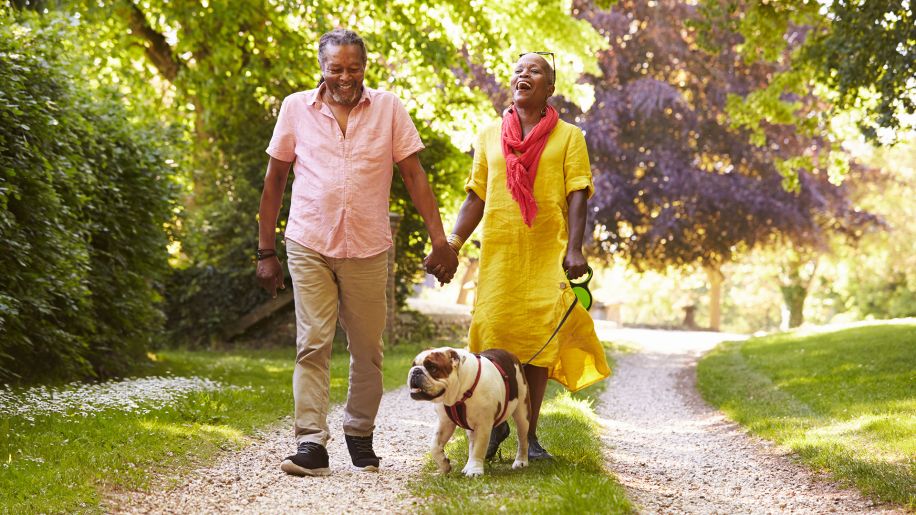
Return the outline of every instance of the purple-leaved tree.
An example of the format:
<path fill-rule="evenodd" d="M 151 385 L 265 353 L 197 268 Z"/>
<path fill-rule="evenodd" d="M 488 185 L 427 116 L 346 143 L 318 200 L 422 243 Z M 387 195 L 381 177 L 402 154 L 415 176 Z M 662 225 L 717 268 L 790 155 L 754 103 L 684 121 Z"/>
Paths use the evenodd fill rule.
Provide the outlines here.
<path fill-rule="evenodd" d="M 690 22 L 700 16 L 693 6 L 671 0 L 619 1 L 609 10 L 597 8 L 592 2 L 575 0 L 572 14 L 591 23 L 611 44 L 599 57 L 602 75 L 583 78 L 595 87 L 595 103 L 586 111 L 560 97 L 553 99 L 563 118 L 580 126 L 585 132 L 596 182 L 596 193 L 590 204 L 596 254 L 606 259 L 621 258 L 638 270 L 696 266 L 706 269 L 711 287 L 710 328 L 720 328 L 721 266 L 756 247 L 782 245 L 787 257 L 780 285 L 793 326 L 801 325 L 803 305 L 818 254 L 826 249 L 829 237 L 839 232 L 854 239 L 877 219 L 856 209 L 848 198 L 846 188 L 828 182 L 829 145 L 814 135 L 817 128 L 774 124 L 764 125 L 769 146 L 755 146 L 749 133 L 731 128 L 726 111 L 729 94 L 744 96 L 766 84 L 777 68 L 765 63 L 745 64 L 735 49 L 741 42 L 740 34 L 710 30 L 705 36 L 718 38 L 721 50 L 714 56 L 699 49 Z M 475 73 L 479 87 L 488 92 L 496 105 L 506 97 L 484 73 Z M 812 96 L 799 95 L 791 105 L 801 113 L 822 108 Z M 799 156 L 811 164 L 810 173 L 795 165 Z M 805 32 L 802 26 L 794 33 L 801 39 Z"/>

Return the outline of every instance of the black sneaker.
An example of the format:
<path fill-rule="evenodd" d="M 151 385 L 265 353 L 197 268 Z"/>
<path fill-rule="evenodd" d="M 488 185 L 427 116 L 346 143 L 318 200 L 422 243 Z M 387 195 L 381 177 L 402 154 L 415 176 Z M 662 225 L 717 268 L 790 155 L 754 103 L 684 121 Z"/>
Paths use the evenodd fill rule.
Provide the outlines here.
<path fill-rule="evenodd" d="M 303 442 L 298 445 L 296 454 L 287 457 L 281 464 L 281 470 L 288 474 L 300 476 L 326 476 L 330 474 L 329 461 L 327 450 L 323 445 L 313 442 Z"/>
<path fill-rule="evenodd" d="M 492 459 L 497 453 L 501 444 L 510 434 L 510 429 L 506 420 L 504 422 L 494 427 L 491 433 L 488 445 L 485 459 L 488 460 Z"/>
<path fill-rule="evenodd" d="M 538 441 L 537 437 L 529 437 L 528 457 L 530 461 L 537 460 L 550 460 L 554 457 L 540 445 Z"/>
<path fill-rule="evenodd" d="M 355 470 L 368 471 L 378 471 L 379 467 L 380 459 L 375 453 L 373 449 L 373 435 L 362 437 L 349 435 L 345 435 L 346 444 Z"/>

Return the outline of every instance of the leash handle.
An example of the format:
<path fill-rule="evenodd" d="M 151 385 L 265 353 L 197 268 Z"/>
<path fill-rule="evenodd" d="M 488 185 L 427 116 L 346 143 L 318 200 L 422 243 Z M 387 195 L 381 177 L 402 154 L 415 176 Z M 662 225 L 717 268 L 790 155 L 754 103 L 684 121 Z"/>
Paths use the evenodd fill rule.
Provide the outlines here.
<path fill-rule="evenodd" d="M 574 296 L 573 300 L 560 322 L 552 334 L 541 348 L 527 361 L 522 365 L 527 366 L 535 357 L 543 351 L 552 339 L 556 336 L 560 329 L 568 318 L 571 313 L 578 302 L 578 297 Z"/>

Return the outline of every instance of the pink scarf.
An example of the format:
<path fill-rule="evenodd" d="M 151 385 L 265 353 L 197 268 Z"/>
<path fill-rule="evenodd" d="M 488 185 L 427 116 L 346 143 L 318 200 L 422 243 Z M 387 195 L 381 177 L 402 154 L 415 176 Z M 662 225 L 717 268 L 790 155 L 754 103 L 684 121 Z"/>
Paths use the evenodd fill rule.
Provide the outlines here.
<path fill-rule="evenodd" d="M 558 113 L 553 107 L 548 105 L 546 109 L 546 116 L 542 118 L 523 141 L 520 121 L 513 106 L 505 111 L 501 131 L 501 139 L 502 151 L 505 158 L 507 170 L 507 187 L 512 197 L 520 206 L 523 219 L 526 225 L 531 227 L 538 210 L 533 194 L 533 187 L 540 158 L 546 146 L 548 137 L 558 121 Z M 515 155 L 516 150 L 521 155 Z"/>

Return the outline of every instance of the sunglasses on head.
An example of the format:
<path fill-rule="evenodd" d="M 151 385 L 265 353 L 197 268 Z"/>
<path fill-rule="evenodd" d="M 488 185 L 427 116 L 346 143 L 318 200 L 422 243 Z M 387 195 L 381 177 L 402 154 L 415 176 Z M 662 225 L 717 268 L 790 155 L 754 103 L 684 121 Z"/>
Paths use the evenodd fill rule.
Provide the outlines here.
<path fill-rule="evenodd" d="M 551 64 L 554 77 L 554 82 L 556 82 L 556 76 L 555 55 L 553 52 L 541 51 L 533 51 L 529 52 L 524 52 L 518 55 L 520 59 L 523 55 L 531 54 L 535 54 L 543 56 L 551 56 Z"/>

